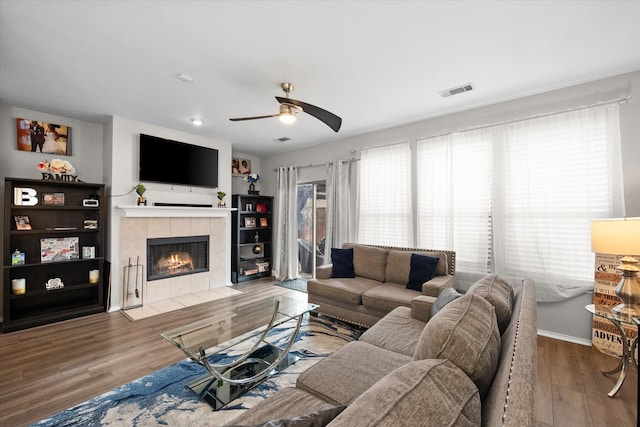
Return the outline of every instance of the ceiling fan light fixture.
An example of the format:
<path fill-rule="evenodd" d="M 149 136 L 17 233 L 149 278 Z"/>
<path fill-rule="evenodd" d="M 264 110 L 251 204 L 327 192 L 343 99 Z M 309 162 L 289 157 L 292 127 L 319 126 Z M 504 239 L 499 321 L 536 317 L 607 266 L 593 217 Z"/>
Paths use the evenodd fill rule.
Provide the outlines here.
<path fill-rule="evenodd" d="M 280 112 L 278 116 L 280 121 L 285 124 L 291 124 L 295 122 L 296 120 L 295 114 L 295 110 L 289 106 L 284 104 L 280 106 Z"/>
<path fill-rule="evenodd" d="M 290 113 L 284 113 L 279 115 L 279 119 L 282 123 L 287 124 L 291 124 L 295 122 L 296 120 L 296 118 L 294 114 Z"/>

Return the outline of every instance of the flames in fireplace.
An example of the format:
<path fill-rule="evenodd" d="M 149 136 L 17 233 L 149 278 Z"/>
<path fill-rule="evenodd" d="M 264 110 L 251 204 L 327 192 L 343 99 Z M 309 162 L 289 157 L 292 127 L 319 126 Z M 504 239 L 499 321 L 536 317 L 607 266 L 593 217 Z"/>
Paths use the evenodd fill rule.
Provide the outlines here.
<path fill-rule="evenodd" d="M 147 262 L 148 268 L 147 277 L 147 281 L 154 280 L 187 274 L 191 274 L 205 271 L 209 271 L 208 254 L 209 240 L 209 236 L 191 236 L 187 237 L 147 239 Z"/>
<path fill-rule="evenodd" d="M 194 264 L 191 255 L 187 252 L 174 252 L 160 258 L 158 262 L 157 271 L 161 274 L 173 275 L 174 274 L 192 271 L 194 270 Z"/>

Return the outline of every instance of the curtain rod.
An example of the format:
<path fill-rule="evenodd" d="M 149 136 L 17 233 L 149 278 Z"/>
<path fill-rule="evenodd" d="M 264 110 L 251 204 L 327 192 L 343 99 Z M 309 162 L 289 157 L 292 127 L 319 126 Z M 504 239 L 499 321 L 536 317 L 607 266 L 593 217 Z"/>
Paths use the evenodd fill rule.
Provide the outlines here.
<path fill-rule="evenodd" d="M 391 143 L 377 146 L 373 146 L 360 149 L 360 151 L 376 148 L 380 148 L 408 143 L 416 142 L 420 140 L 426 140 L 449 135 L 499 126 L 507 124 L 516 123 L 523 121 L 546 117 L 576 111 L 608 105 L 617 103 L 620 104 L 625 104 L 631 102 L 632 97 L 628 96 L 623 98 L 619 98 L 607 101 L 599 102 L 592 104 L 553 112 L 543 113 L 526 117 L 513 119 L 495 123 L 482 125 L 433 135 L 426 137 L 419 137 L 404 141 Z"/>
<path fill-rule="evenodd" d="M 318 167 L 330 165 L 335 163 L 335 161 L 331 161 L 326 163 L 318 164 L 309 164 L 307 165 L 295 166 L 299 169 L 303 168 Z M 351 158 L 353 159 L 341 160 L 337 160 L 340 162 L 353 162 L 361 160 L 357 158 Z M 278 168 L 274 168 L 274 171 L 278 171 Z"/>

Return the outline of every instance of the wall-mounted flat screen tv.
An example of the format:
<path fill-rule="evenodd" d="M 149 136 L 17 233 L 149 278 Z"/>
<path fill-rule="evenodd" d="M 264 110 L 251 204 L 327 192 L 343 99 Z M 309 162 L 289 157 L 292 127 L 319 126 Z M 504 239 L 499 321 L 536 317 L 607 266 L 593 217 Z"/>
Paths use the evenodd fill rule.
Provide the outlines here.
<path fill-rule="evenodd" d="M 139 180 L 143 181 L 192 186 L 210 187 L 214 188 L 218 187 L 218 150 L 148 135 L 140 133 L 139 168 Z"/>

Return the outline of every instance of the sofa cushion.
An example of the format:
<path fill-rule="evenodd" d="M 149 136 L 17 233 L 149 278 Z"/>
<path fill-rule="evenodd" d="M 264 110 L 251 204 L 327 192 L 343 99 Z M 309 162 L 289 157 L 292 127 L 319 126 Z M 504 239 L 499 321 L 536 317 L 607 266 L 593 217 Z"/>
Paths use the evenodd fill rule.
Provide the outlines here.
<path fill-rule="evenodd" d="M 447 360 L 431 360 L 414 361 L 397 369 L 376 383 L 351 404 L 336 418 L 329 425 L 333 427 L 369 426 L 385 427 L 408 426 L 479 426 L 481 422 L 481 403 L 477 389 L 473 383 L 462 371 Z"/>
<path fill-rule="evenodd" d="M 448 359 L 470 377 L 478 388 L 482 399 L 486 395 L 490 387 L 497 368 L 500 352 L 501 341 L 493 306 L 483 298 L 474 294 L 467 294 L 448 304 L 433 317 L 426 325 L 416 347 L 414 356 L 415 360 L 428 359 Z"/>
<path fill-rule="evenodd" d="M 397 307 L 386 315 L 362 335 L 359 340 L 376 346 L 412 357 L 414 353 L 415 348 L 426 323 L 412 317 L 411 309 L 406 307 Z"/>
<path fill-rule="evenodd" d="M 447 275 L 447 258 L 445 253 L 441 252 L 416 251 L 404 250 L 388 250 L 387 263 L 385 273 L 385 281 L 390 282 L 404 284 L 408 283 L 411 266 L 411 255 L 414 254 L 426 255 L 431 257 L 435 257 L 439 259 L 436 270 L 436 276 Z"/>
<path fill-rule="evenodd" d="M 353 261 L 353 248 L 345 249 L 331 248 L 331 256 L 333 268 L 332 269 L 332 278 L 355 278 L 355 273 Z"/>
<path fill-rule="evenodd" d="M 422 284 L 430 280 L 434 277 L 439 260 L 438 258 L 431 257 L 424 255 L 419 255 L 412 252 L 411 257 L 409 280 L 406 285 L 407 289 L 415 290 L 421 292 L 422 290 Z"/>
<path fill-rule="evenodd" d="M 413 254 L 409 251 L 397 250 L 388 250 L 387 261 L 385 271 L 385 281 L 400 284 L 406 284 L 409 279 L 411 254 Z"/>
<path fill-rule="evenodd" d="M 367 279 L 358 277 L 353 279 L 349 278 L 341 278 L 321 280 L 309 280 L 307 283 L 308 294 L 312 294 L 351 305 L 362 305 L 362 294 L 370 289 L 380 285 L 380 282 L 371 279 Z"/>
<path fill-rule="evenodd" d="M 363 277 L 383 282 L 385 281 L 385 271 L 387 260 L 387 255 L 388 251 L 386 249 L 351 243 L 345 243 L 342 248 L 353 248 L 354 252 L 354 267 L 356 276 Z"/>
<path fill-rule="evenodd" d="M 239 427 L 325 427 L 347 407 L 343 405 L 338 405 L 314 411 L 310 413 L 293 417 L 288 419 L 282 418 L 271 420 L 265 423 L 261 423 L 253 426 L 236 426 Z"/>
<path fill-rule="evenodd" d="M 402 285 L 394 283 L 383 283 L 370 289 L 363 293 L 362 298 L 362 304 L 368 309 L 383 313 L 387 313 L 399 306 L 411 307 L 411 300 L 420 294 L 413 290 L 407 289 Z"/>
<path fill-rule="evenodd" d="M 292 387 L 285 387 L 272 394 L 267 399 L 261 400 L 248 411 L 243 412 L 240 416 L 229 422 L 224 426 L 245 426 L 254 425 L 267 422 L 274 419 L 284 419 L 293 418 L 297 416 L 335 407 L 334 405 L 311 394 L 303 390 Z"/>
<path fill-rule="evenodd" d="M 430 312 L 431 317 L 435 316 L 444 306 L 461 296 L 456 290 L 450 287 L 447 287 L 440 293 L 431 307 Z"/>
<path fill-rule="evenodd" d="M 395 369 L 412 361 L 411 357 L 380 348 L 361 341 L 352 341 L 298 376 L 296 386 L 334 404 L 345 405 L 349 404 L 379 380 Z"/>
<path fill-rule="evenodd" d="M 498 276 L 488 276 L 479 280 L 468 289 L 467 293 L 473 293 L 481 296 L 489 302 L 495 307 L 498 324 L 501 335 L 508 325 L 510 321 L 512 311 L 514 295 L 512 286 L 504 279 Z"/>

